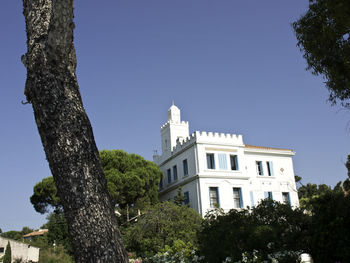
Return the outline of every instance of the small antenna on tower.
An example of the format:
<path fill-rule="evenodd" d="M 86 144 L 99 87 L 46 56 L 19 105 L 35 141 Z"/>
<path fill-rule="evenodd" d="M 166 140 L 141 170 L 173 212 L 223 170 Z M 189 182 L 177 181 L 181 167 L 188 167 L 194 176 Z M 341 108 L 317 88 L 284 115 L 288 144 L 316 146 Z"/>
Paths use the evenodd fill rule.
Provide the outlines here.
<path fill-rule="evenodd" d="M 174 106 L 174 100 L 172 100 L 172 106 Z"/>

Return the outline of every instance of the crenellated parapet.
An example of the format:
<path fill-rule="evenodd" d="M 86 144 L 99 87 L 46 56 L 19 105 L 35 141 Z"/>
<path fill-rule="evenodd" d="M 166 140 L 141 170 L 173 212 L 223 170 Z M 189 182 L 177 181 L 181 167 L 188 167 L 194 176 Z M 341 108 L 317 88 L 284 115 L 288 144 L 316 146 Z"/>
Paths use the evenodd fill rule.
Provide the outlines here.
<path fill-rule="evenodd" d="M 162 151 L 162 155 L 154 154 L 154 161 L 158 164 L 162 163 L 169 158 L 179 153 L 191 145 L 195 143 L 202 143 L 215 145 L 238 146 L 244 146 L 243 142 L 242 135 L 219 133 L 208 132 L 204 131 L 197 131 L 189 135 L 189 121 L 181 121 L 181 112 L 179 108 L 173 104 L 168 111 L 168 119 L 166 123 L 161 126 L 161 135 Z"/>
<path fill-rule="evenodd" d="M 176 146 L 173 147 L 172 151 L 172 155 L 173 155 L 188 147 L 190 145 L 196 142 L 196 133 L 192 133 L 191 135 L 185 138 L 178 140 Z"/>
<path fill-rule="evenodd" d="M 197 142 L 198 143 L 218 144 L 236 146 L 244 146 L 242 135 L 220 133 L 216 132 L 215 133 L 211 132 L 200 131 L 196 131 L 195 134 L 196 134 Z"/>
<path fill-rule="evenodd" d="M 190 122 L 186 121 L 176 122 L 171 120 L 169 121 L 168 121 L 164 124 L 161 126 L 161 130 L 165 129 L 167 127 L 171 124 L 180 125 L 187 125 L 188 127 L 189 123 Z"/>
<path fill-rule="evenodd" d="M 194 143 L 198 143 L 217 144 L 233 146 L 244 146 L 243 141 L 242 135 L 219 133 L 215 132 L 215 133 L 211 132 L 201 131 L 196 131 L 189 136 L 185 138 L 181 139 L 178 140 L 176 144 L 172 149 L 171 154 L 172 155 L 176 154 L 186 148 L 190 145 Z"/>

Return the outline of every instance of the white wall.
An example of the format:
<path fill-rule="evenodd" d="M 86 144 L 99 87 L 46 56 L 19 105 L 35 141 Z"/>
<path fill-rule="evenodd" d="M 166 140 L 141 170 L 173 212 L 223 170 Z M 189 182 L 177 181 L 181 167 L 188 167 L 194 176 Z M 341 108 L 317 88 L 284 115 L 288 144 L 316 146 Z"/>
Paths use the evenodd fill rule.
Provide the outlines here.
<path fill-rule="evenodd" d="M 233 208 L 233 188 L 241 188 L 244 207 L 256 205 L 265 197 L 265 192 L 272 192 L 274 200 L 282 202 L 282 193 L 288 191 L 292 206 L 298 206 L 299 204 L 295 182 L 292 158 L 294 152 L 290 150 L 273 148 L 250 146 L 244 145 L 242 135 L 205 132 L 195 132 L 188 136 L 188 122 L 180 122 L 180 110 L 174 104 L 168 111 L 168 122 L 161 127 L 162 147 L 162 156 L 155 155 L 154 160 L 160 167 L 164 174 L 163 187 L 159 193 L 160 200 L 173 200 L 179 186 L 182 186 L 183 192 L 189 191 L 190 197 L 190 206 L 203 215 L 210 209 L 209 192 L 209 187 L 218 187 L 219 193 L 220 207 L 227 211 Z M 215 169 L 208 169 L 207 164 L 207 153 L 214 154 Z M 238 155 L 238 170 L 231 170 L 230 155 Z M 165 149 L 164 140 L 170 140 L 172 144 L 179 136 L 184 138 L 176 142 L 175 148 Z M 262 161 L 264 176 L 258 175 L 255 161 Z M 219 166 L 219 155 L 226 155 L 226 169 Z M 183 173 L 183 159 L 187 159 L 189 175 L 185 177 Z M 272 176 L 267 175 L 267 162 L 272 162 Z M 178 179 L 174 182 L 173 171 L 173 165 L 177 166 Z M 171 182 L 168 184 L 167 172 L 169 168 L 171 172 Z M 174 117 L 170 117 L 174 110 Z M 176 120 L 176 125 L 172 120 Z"/>
<path fill-rule="evenodd" d="M 39 253 L 40 249 L 32 246 L 29 244 L 24 243 L 1 237 L 0 238 L 0 247 L 4 247 L 6 251 L 6 247 L 9 241 L 10 243 L 12 255 L 12 263 L 16 258 L 20 258 L 24 261 L 27 262 L 31 261 L 34 262 L 38 262 L 39 260 Z M 0 257 L 1 257 L 5 254 L 4 253 L 0 253 Z"/>
<path fill-rule="evenodd" d="M 241 188 L 243 202 L 244 208 L 255 206 L 265 197 L 265 192 L 272 192 L 273 199 L 282 203 L 282 192 L 289 192 L 292 207 L 299 205 L 294 176 L 292 157 L 294 154 L 291 150 L 263 149 L 257 150 L 248 148 L 243 145 L 232 145 L 232 138 L 228 143 L 220 142 L 223 144 L 205 143 L 204 139 L 200 138 L 201 143 L 197 143 L 198 139 L 198 133 L 197 136 L 191 139 L 193 144 L 186 148 L 181 148 L 181 151 L 174 150 L 175 155 L 162 165 L 161 169 L 165 175 L 163 182 L 163 189 L 160 193 L 160 200 L 172 200 L 176 194 L 178 185 L 182 185 L 183 192 L 189 191 L 190 195 L 191 206 L 204 216 L 210 210 L 209 187 L 218 187 L 220 207 L 224 209 L 226 212 L 233 208 L 233 188 Z M 232 172 L 230 162 L 230 155 L 237 155 L 238 161 L 238 170 Z M 207 164 L 207 153 L 214 154 L 215 165 L 215 169 L 208 169 Z M 220 169 L 218 156 L 221 154 L 226 154 L 226 169 Z M 188 162 L 189 172 L 189 177 L 183 177 L 183 169 L 182 162 L 186 158 Z M 258 175 L 256 161 L 261 161 L 263 166 L 264 176 Z M 175 183 L 173 180 L 173 166 L 177 164 L 178 172 L 178 179 Z M 167 179 L 167 169 L 171 169 L 172 181 L 169 185 Z M 273 175 L 269 176 L 267 170 L 267 161 L 272 163 L 271 171 Z M 196 180 L 190 179 L 196 176 Z M 213 134 L 211 138 L 216 136 Z"/>

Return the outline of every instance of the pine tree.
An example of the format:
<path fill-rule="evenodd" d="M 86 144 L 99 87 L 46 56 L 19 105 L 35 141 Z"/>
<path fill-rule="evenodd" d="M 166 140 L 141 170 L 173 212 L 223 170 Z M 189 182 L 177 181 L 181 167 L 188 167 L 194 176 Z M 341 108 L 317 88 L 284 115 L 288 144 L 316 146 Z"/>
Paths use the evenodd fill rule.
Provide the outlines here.
<path fill-rule="evenodd" d="M 177 193 L 177 194 L 174 199 L 174 203 L 179 206 L 183 206 L 186 199 L 186 198 L 183 193 L 182 191 L 182 187 L 179 187 Z"/>
<path fill-rule="evenodd" d="M 12 259 L 11 253 L 12 255 L 11 250 L 10 242 L 9 241 L 6 247 L 5 254 L 3 258 L 3 263 L 11 263 L 11 257 Z"/>
<path fill-rule="evenodd" d="M 27 43 L 27 53 L 21 57 L 27 71 L 27 77 L 25 91 L 27 102 L 32 104 L 35 118 L 41 139 L 64 211 L 74 251 L 76 263 L 101 263 L 128 262 L 127 256 L 118 227 L 118 221 L 108 191 L 107 184 L 100 160 L 91 125 L 83 106 L 76 75 L 76 59 L 73 41 L 73 30 L 75 26 L 73 20 L 73 0 L 23 0 L 23 13 L 26 21 Z"/>

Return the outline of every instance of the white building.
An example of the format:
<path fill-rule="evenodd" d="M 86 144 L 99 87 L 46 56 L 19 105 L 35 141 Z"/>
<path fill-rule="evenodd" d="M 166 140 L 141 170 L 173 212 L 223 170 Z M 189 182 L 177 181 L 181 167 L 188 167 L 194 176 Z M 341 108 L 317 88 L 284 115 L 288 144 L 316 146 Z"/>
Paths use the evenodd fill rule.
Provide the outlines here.
<path fill-rule="evenodd" d="M 39 253 L 40 249 L 36 247 L 34 247 L 29 244 L 2 237 L 0 237 L 0 258 L 4 256 L 6 249 L 7 244 L 10 243 L 11 249 L 12 258 L 11 262 L 13 262 L 17 259 L 21 259 L 23 263 L 36 262 L 40 261 L 39 260 Z"/>
<path fill-rule="evenodd" d="M 186 198 L 186 202 L 203 216 L 211 209 L 218 206 L 226 212 L 233 208 L 243 208 L 256 206 L 260 200 L 269 197 L 277 201 L 289 203 L 293 206 L 299 205 L 294 175 L 292 158 L 295 154 L 292 150 L 276 148 L 254 146 L 245 144 L 241 135 L 206 132 L 195 132 L 189 135 L 189 123 L 181 120 L 181 115 L 178 107 L 172 105 L 168 111 L 168 120 L 161 128 L 161 136 L 162 154 L 153 156 L 154 162 L 159 165 L 165 176 L 160 184 L 159 200 L 171 200 L 176 196 L 178 188 L 181 186 Z"/>

